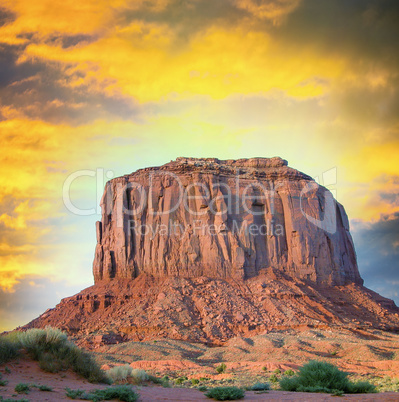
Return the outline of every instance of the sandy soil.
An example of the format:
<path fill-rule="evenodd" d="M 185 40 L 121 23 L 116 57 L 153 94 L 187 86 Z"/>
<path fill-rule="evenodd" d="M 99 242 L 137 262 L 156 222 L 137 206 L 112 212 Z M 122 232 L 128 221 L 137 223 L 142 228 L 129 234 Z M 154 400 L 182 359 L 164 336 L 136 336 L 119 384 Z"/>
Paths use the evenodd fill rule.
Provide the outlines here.
<path fill-rule="evenodd" d="M 0 366 L 0 370 L 4 379 L 8 381 L 8 385 L 0 387 L 0 395 L 4 398 L 27 399 L 32 402 L 55 401 L 60 401 L 71 400 L 65 396 L 65 388 L 90 390 L 98 388 L 103 388 L 107 385 L 91 384 L 71 372 L 65 372 L 57 374 L 52 374 L 44 372 L 38 367 L 37 363 L 22 357 L 19 361 L 8 363 L 7 366 L 11 371 L 11 373 L 5 373 L 5 365 Z M 140 396 L 140 402 L 167 401 L 200 401 L 209 400 L 204 394 L 194 389 L 176 388 L 165 388 L 157 386 L 138 386 L 136 389 Z M 285 401 L 293 400 L 312 401 L 327 401 L 337 397 L 321 394 L 294 393 L 279 391 L 270 391 L 267 393 L 257 393 L 247 391 L 244 400 L 249 401 L 260 401 L 264 400 Z M 358 400 L 373 401 L 398 401 L 399 397 L 398 393 L 387 393 L 363 395 L 351 395 L 340 397 L 339 400 L 344 401 L 349 400 L 354 401 Z M 21 382 L 40 385 L 47 385 L 53 387 L 53 392 L 44 392 L 32 387 L 28 395 L 21 394 L 19 395 L 14 391 L 15 385 Z"/>

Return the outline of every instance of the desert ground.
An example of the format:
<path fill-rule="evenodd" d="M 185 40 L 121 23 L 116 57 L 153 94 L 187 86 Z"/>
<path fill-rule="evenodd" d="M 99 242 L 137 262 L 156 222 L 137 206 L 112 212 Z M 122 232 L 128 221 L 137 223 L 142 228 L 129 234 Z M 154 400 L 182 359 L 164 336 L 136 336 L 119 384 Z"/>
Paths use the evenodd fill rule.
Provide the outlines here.
<path fill-rule="evenodd" d="M 134 386 L 140 396 L 140 401 L 191 401 L 210 400 L 196 388 L 200 385 L 208 387 L 233 385 L 241 387 L 248 387 L 258 382 L 271 382 L 272 390 L 265 392 L 246 391 L 244 400 L 289 400 L 320 401 L 331 400 L 337 397 L 326 394 L 295 393 L 278 390 L 278 383 L 272 380 L 281 378 L 286 370 L 296 371 L 301 365 L 312 359 L 327 361 L 350 373 L 350 378 L 367 380 L 378 386 L 380 392 L 376 394 L 349 395 L 341 396 L 340 400 L 398 401 L 399 395 L 399 335 L 376 330 L 358 331 L 345 329 L 335 330 L 329 329 L 310 329 L 300 332 L 277 332 L 256 336 L 252 338 L 236 337 L 227 342 L 224 346 L 214 347 L 174 340 L 161 339 L 147 342 L 126 342 L 110 345 L 92 344 L 91 348 L 102 368 L 106 370 L 117 365 L 128 364 L 132 367 L 142 369 L 159 378 L 168 375 L 170 387 L 164 387 L 148 382 Z M 74 373 L 68 371 L 54 374 L 43 372 L 36 363 L 24 355 L 16 360 L 0 366 L 0 373 L 7 384 L 0 387 L 0 397 L 18 400 L 41 401 L 71 400 L 65 396 L 65 388 L 91 390 L 106 387 L 106 385 L 91 384 Z M 27 395 L 14 392 L 15 385 L 22 382 L 32 385 L 31 390 Z M 33 385 L 47 385 L 53 388 L 52 392 L 41 391 Z M 221 362 L 227 365 L 224 373 L 217 373 L 216 368 Z M 178 385 L 174 382 L 178 378 L 188 378 Z M 191 379 L 198 379 L 200 383 L 193 387 Z"/>

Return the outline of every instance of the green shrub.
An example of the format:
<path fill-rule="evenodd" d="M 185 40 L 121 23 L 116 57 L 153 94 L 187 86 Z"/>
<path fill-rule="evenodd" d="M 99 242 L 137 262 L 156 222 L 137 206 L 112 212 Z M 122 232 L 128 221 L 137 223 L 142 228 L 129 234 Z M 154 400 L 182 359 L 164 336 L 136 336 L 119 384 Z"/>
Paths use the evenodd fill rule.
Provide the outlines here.
<path fill-rule="evenodd" d="M 350 384 L 350 388 L 349 393 L 373 393 L 377 392 L 376 387 L 372 384 L 367 381 L 360 381 L 356 382 L 351 382 Z"/>
<path fill-rule="evenodd" d="M 274 374 L 273 374 L 269 377 L 269 381 L 273 383 L 277 383 L 279 381 L 278 377 Z"/>
<path fill-rule="evenodd" d="M 106 371 L 106 375 L 114 382 L 126 381 L 129 376 L 131 376 L 132 370 L 132 369 L 127 363 L 126 365 L 120 366 L 116 366 Z"/>
<path fill-rule="evenodd" d="M 276 369 L 275 371 L 274 369 L 274 374 L 281 374 L 281 370 L 280 369 Z"/>
<path fill-rule="evenodd" d="M 66 396 L 72 399 L 78 399 L 85 394 L 85 391 L 83 390 L 78 390 L 80 389 L 73 390 L 67 387 L 66 389 L 65 387 L 66 392 Z"/>
<path fill-rule="evenodd" d="M 220 365 L 216 367 L 216 371 L 220 374 L 225 372 L 226 370 L 226 365 L 223 363 L 220 364 Z"/>
<path fill-rule="evenodd" d="M 331 392 L 332 396 L 341 396 L 345 393 L 341 390 L 334 390 Z"/>
<path fill-rule="evenodd" d="M 67 335 L 59 330 L 47 326 L 45 329 L 32 329 L 18 334 L 18 339 L 21 346 L 25 349 L 32 359 L 37 360 L 41 369 L 50 372 L 55 373 L 63 370 L 70 369 L 92 382 L 101 382 L 110 383 L 105 374 L 98 365 L 91 354 L 80 349 L 74 344 L 67 340 Z"/>
<path fill-rule="evenodd" d="M 9 383 L 7 382 L 9 381 L 5 380 L 0 379 L 0 386 L 5 386 Z"/>
<path fill-rule="evenodd" d="M 75 390 L 70 389 L 66 387 L 66 396 L 72 399 L 77 399 L 90 400 L 96 402 L 106 400 L 117 400 L 127 402 L 135 402 L 138 398 L 138 394 L 129 386 L 123 385 L 115 386 L 104 389 L 99 389 L 88 392 L 79 389 Z"/>
<path fill-rule="evenodd" d="M 14 390 L 18 393 L 23 393 L 28 394 L 30 390 L 30 388 L 29 384 L 23 383 L 19 383 L 15 386 Z"/>
<path fill-rule="evenodd" d="M 199 386 L 198 389 L 200 392 L 204 392 L 207 391 L 208 388 L 205 386 Z"/>
<path fill-rule="evenodd" d="M 286 376 L 293 376 L 295 374 L 293 370 L 291 369 L 289 369 L 285 371 L 284 374 Z"/>
<path fill-rule="evenodd" d="M 270 384 L 268 383 L 264 383 L 256 382 L 251 388 L 250 386 L 250 390 L 255 391 L 261 391 L 270 390 Z"/>
<path fill-rule="evenodd" d="M 0 336 L 0 364 L 6 363 L 7 362 L 18 357 L 19 352 L 18 352 L 20 347 L 18 341 L 12 339 L 11 333 L 7 335 L 4 335 Z"/>
<path fill-rule="evenodd" d="M 176 385 L 180 385 L 183 384 L 184 381 L 186 381 L 186 378 L 184 377 L 180 377 L 176 379 L 175 382 Z"/>
<path fill-rule="evenodd" d="M 196 385 L 199 384 L 200 381 L 197 379 L 191 379 L 191 381 L 192 385 Z"/>
<path fill-rule="evenodd" d="M 301 366 L 297 375 L 290 377 L 285 377 L 280 380 L 280 387 L 286 391 L 309 392 L 316 392 L 335 393 L 339 391 L 346 393 L 373 392 L 375 391 L 375 387 L 366 382 L 358 383 L 351 383 L 347 377 L 347 373 L 340 370 L 335 366 L 329 363 L 318 361 L 311 361 L 302 367 Z"/>
<path fill-rule="evenodd" d="M 4 369 L 6 374 L 10 374 L 11 372 L 10 368 L 6 366 L 5 365 L 5 369 Z"/>
<path fill-rule="evenodd" d="M 53 388 L 49 386 L 45 385 L 36 385 L 34 386 L 40 390 L 40 391 L 47 392 L 52 392 L 53 390 Z"/>
<path fill-rule="evenodd" d="M 262 369 L 262 371 L 267 371 L 267 367 L 265 366 L 263 366 Z"/>
<path fill-rule="evenodd" d="M 213 399 L 220 400 L 234 400 L 243 399 L 244 397 L 244 392 L 242 389 L 235 387 L 217 387 L 208 391 L 205 395 L 206 396 Z"/>

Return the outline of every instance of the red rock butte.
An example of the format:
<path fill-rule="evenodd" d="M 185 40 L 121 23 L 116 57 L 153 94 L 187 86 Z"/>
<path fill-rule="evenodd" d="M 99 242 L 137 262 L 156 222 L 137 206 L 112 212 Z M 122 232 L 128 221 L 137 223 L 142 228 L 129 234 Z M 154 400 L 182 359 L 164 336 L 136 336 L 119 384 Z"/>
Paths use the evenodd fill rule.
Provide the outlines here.
<path fill-rule="evenodd" d="M 393 302 L 364 287 L 358 269 L 347 216 L 342 205 L 335 200 L 330 192 L 307 175 L 289 167 L 287 162 L 279 157 L 224 160 L 213 158 L 182 158 L 162 166 L 143 169 L 107 182 L 101 203 L 102 219 L 96 224 L 97 240 L 93 269 L 95 284 L 74 296 L 62 300 L 54 309 L 50 309 L 25 327 L 55 326 L 72 333 L 90 346 L 94 342 L 112 342 L 166 338 L 205 343 L 220 344 L 237 335 L 254 335 L 270 331 L 314 327 L 377 328 L 387 330 L 399 330 L 399 310 Z"/>
<path fill-rule="evenodd" d="M 95 281 L 115 278 L 132 279 L 143 273 L 162 277 L 166 276 L 228 278 L 243 279 L 256 276 L 262 269 L 273 268 L 297 278 L 305 278 L 321 284 L 340 285 L 348 283 L 362 283 L 357 267 L 355 253 L 349 229 L 348 219 L 343 207 L 338 202 L 331 202 L 332 196 L 330 192 L 317 184 L 308 176 L 288 167 L 286 160 L 277 157 L 231 160 L 180 158 L 160 167 L 143 169 L 131 174 L 111 180 L 107 185 L 102 200 L 102 221 L 97 223 L 97 244 L 93 270 Z M 329 224 L 332 230 L 323 230 L 323 225 Z"/>

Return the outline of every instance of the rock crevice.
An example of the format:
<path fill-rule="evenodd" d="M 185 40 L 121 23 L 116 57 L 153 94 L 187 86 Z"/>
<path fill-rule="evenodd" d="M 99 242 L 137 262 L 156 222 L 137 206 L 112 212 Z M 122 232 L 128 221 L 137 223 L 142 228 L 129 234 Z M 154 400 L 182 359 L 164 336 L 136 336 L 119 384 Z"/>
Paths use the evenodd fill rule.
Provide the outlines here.
<path fill-rule="evenodd" d="M 132 279 L 143 273 L 161 277 L 176 276 L 190 278 L 204 276 L 213 278 L 242 280 L 257 276 L 261 270 L 268 268 L 276 269 L 295 278 L 309 280 L 320 285 L 344 285 L 350 283 L 362 284 L 358 269 L 347 216 L 342 205 L 335 201 L 328 190 L 316 184 L 309 176 L 289 167 L 287 161 L 277 157 L 231 160 L 219 160 L 215 158 L 179 158 L 160 167 L 146 168 L 125 176 L 116 178 L 107 183 L 101 203 L 103 220 L 96 225 L 97 239 L 93 269 L 95 281 L 118 279 Z"/>

